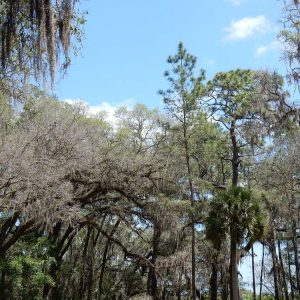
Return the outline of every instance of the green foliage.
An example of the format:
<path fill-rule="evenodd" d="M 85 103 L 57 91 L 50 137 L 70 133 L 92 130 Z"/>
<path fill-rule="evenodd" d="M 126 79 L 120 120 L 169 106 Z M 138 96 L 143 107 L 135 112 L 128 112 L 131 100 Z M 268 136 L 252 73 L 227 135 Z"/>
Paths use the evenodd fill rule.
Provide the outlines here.
<path fill-rule="evenodd" d="M 206 83 L 204 70 L 196 71 L 197 58 L 186 51 L 183 43 L 179 43 L 177 53 L 167 60 L 170 69 L 165 74 L 169 87 L 159 92 L 171 117 L 163 115 L 160 111 L 138 103 L 131 109 L 123 107 L 118 110 L 113 126 L 106 122 L 104 112 L 92 117 L 84 103 L 63 103 L 32 86 L 17 90 L 19 75 L 45 75 L 48 70 L 53 81 L 57 57 L 63 53 L 62 68 L 69 66 L 72 35 L 80 43 L 82 36 L 81 27 L 86 20 L 74 10 L 74 1 L 3 0 L 0 9 L 0 20 L 3 30 L 0 40 L 3 47 L 1 77 L 13 69 L 12 80 L 0 80 L 0 127 L 1 131 L 0 164 L 0 246 L 2 257 L 0 261 L 0 298 L 41 300 L 46 291 L 48 299 L 126 299 L 139 294 L 151 293 L 156 290 L 156 296 L 167 299 L 190 297 L 194 268 L 197 278 L 196 286 L 201 286 L 206 296 L 213 285 L 212 273 L 217 274 L 216 292 L 225 291 L 229 268 L 228 237 L 235 237 L 234 247 L 242 251 L 263 237 L 266 246 L 271 247 L 273 242 L 265 232 L 269 212 L 275 219 L 269 225 L 276 224 L 281 231 L 287 229 L 285 253 L 297 245 L 299 177 L 299 137 L 295 139 L 297 132 L 297 110 L 286 102 L 288 95 L 283 89 L 283 77 L 276 73 L 241 69 L 217 73 L 214 78 Z M 294 52 L 299 41 L 298 24 L 291 24 L 288 18 L 289 26 L 280 36 L 291 46 L 291 64 L 299 63 L 299 53 Z M 254 145 L 262 154 L 265 138 L 276 132 L 283 138 L 267 156 L 254 158 Z M 232 187 L 216 192 L 216 188 L 224 189 L 234 167 L 240 177 L 249 169 L 243 180 L 237 178 L 235 184 L 256 185 L 252 190 L 244 187 Z M 283 125 L 296 130 L 288 132 L 289 136 L 279 129 Z M 252 299 L 250 293 L 241 289 L 242 299 Z M 18 100 L 22 111 L 15 114 L 14 100 Z M 295 268 L 291 268 L 289 276 L 290 281 L 295 281 Z M 299 2 L 295 1 L 296 17 L 299 12 Z M 254 188 L 267 195 L 263 200 Z M 291 265 L 285 261 L 281 273 Z M 297 257 L 297 253 L 291 253 L 289 260 Z M 6 20 L 15 18 L 15 23 L 10 24 Z M 190 258 L 192 248 L 195 252 L 194 258 Z"/>
<path fill-rule="evenodd" d="M 261 147 L 266 136 L 286 128 L 291 127 L 291 122 L 295 113 L 294 108 L 287 103 L 287 98 L 288 94 L 283 88 L 284 81 L 282 76 L 275 72 L 245 70 L 237 69 L 227 72 L 223 72 L 217 73 L 213 79 L 207 83 L 207 91 L 208 99 L 203 99 L 203 104 L 212 115 L 213 119 L 219 122 L 226 128 L 233 126 L 239 130 L 239 136 L 242 140 L 242 142 L 252 146 L 256 146 Z"/>
<path fill-rule="evenodd" d="M 201 68 L 199 76 L 194 75 L 197 60 L 196 57 L 188 53 L 184 47 L 183 43 L 179 43 L 177 53 L 173 56 L 169 56 L 167 61 L 172 67 L 172 69 L 164 74 L 169 83 L 169 87 L 166 91 L 160 90 L 159 93 L 162 97 L 167 109 L 176 120 L 180 123 L 188 124 L 187 126 L 191 125 L 193 116 L 197 107 L 198 101 L 204 94 L 204 87 L 203 82 L 205 78 L 205 72 Z"/>
<path fill-rule="evenodd" d="M 48 269 L 53 260 L 48 254 L 48 244 L 47 239 L 43 237 L 39 237 L 35 233 L 24 238 L 16 244 L 12 252 L 9 253 L 7 257 L 0 260 L 0 271 L 4 274 L 6 279 L 5 286 L 5 290 L 9 290 L 10 296 L 20 299 L 29 299 L 38 300 L 43 299 L 42 294 L 43 285 L 48 284 L 54 287 L 55 283 L 54 280 L 47 272 Z"/>
<path fill-rule="evenodd" d="M 225 72 L 221 72 L 216 74 L 213 80 L 209 81 L 207 85 L 208 93 L 212 93 L 212 97 L 217 100 L 211 104 L 210 109 L 213 113 L 218 112 L 222 106 L 222 111 L 219 113 L 224 114 L 224 122 L 228 119 L 231 120 L 232 118 L 239 119 L 244 117 L 247 113 L 253 109 L 252 105 L 253 103 L 254 92 L 256 87 L 256 84 L 254 76 L 255 72 L 250 70 L 244 70 L 238 69 L 233 71 Z"/>
<path fill-rule="evenodd" d="M 216 249 L 220 248 L 221 244 L 225 239 L 227 234 L 230 234 L 229 229 L 234 228 L 238 244 L 248 240 L 252 242 L 259 240 L 263 236 L 265 227 L 267 223 L 267 215 L 260 199 L 255 197 L 251 191 L 245 188 L 239 187 L 232 187 L 225 191 L 219 192 L 210 203 L 210 210 L 206 222 L 206 234 L 208 239 L 211 240 Z"/>

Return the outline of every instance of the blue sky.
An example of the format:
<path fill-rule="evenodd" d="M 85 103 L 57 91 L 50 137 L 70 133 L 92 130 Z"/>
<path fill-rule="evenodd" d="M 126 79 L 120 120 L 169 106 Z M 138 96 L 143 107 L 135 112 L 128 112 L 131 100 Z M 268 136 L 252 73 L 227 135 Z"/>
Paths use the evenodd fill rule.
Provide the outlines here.
<path fill-rule="evenodd" d="M 75 58 L 66 76 L 58 81 L 55 92 L 60 99 L 81 99 L 87 102 L 96 111 L 102 108 L 112 111 L 114 107 L 122 105 L 131 105 L 135 102 L 143 103 L 150 107 L 161 106 L 161 100 L 157 93 L 158 89 L 163 89 L 168 85 L 162 73 L 168 68 L 166 61 L 167 56 L 176 52 L 179 41 L 183 42 L 188 51 L 198 57 L 198 68 L 204 68 L 207 72 L 207 79 L 211 78 L 216 72 L 239 68 L 244 68 L 277 70 L 285 75 L 284 63 L 280 59 L 279 45 L 276 41 L 276 36 L 281 26 L 279 20 L 283 3 L 277 0 L 144 0 L 81 0 L 80 8 L 88 11 L 85 33 L 81 55 Z"/>

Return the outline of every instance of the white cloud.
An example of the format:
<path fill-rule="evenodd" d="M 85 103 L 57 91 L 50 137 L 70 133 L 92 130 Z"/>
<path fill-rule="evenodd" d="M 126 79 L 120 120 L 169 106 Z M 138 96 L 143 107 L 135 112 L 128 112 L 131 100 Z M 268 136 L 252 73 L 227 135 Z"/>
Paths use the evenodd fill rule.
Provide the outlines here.
<path fill-rule="evenodd" d="M 262 34 L 267 32 L 271 27 L 269 22 L 265 16 L 261 15 L 262 16 L 251 17 L 247 17 L 234 21 L 231 22 L 231 23 L 225 30 L 227 33 L 226 39 L 231 40 L 241 40 L 246 39 L 253 36 L 253 35 L 261 33 Z"/>
<path fill-rule="evenodd" d="M 261 46 L 256 49 L 255 54 L 256 57 L 260 57 L 271 51 L 280 51 L 282 46 L 282 44 L 277 40 L 275 40 L 270 43 L 266 45 Z"/>
<path fill-rule="evenodd" d="M 62 101 L 72 105 L 79 104 L 83 106 L 87 115 L 94 116 L 100 115 L 101 116 L 107 121 L 113 124 L 116 123 L 117 119 L 115 116 L 116 111 L 121 107 L 123 106 L 130 107 L 136 102 L 134 99 L 128 99 L 121 103 L 117 105 L 112 105 L 106 102 L 102 102 L 98 105 L 91 106 L 85 101 L 81 99 L 66 99 Z"/>
<path fill-rule="evenodd" d="M 118 108 L 117 106 L 110 105 L 110 104 L 106 102 L 103 102 L 96 106 L 91 106 L 89 107 L 89 111 L 91 115 L 96 115 L 100 114 L 103 115 L 104 119 L 105 119 L 110 122 L 116 122 L 116 120 L 115 113 Z"/>

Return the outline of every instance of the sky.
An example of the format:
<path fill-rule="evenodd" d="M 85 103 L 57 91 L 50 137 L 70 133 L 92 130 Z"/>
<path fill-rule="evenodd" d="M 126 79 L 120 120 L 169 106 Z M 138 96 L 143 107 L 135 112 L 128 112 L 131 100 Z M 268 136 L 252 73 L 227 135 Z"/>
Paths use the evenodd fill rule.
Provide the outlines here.
<path fill-rule="evenodd" d="M 58 80 L 55 93 L 62 100 L 70 102 L 79 100 L 84 101 L 91 107 L 91 112 L 106 111 L 111 119 L 116 108 L 123 106 L 132 106 L 136 103 L 143 103 L 152 108 L 163 106 L 157 90 L 167 88 L 167 83 L 163 75 L 168 66 L 166 62 L 167 57 L 176 53 L 178 44 L 181 40 L 190 53 L 198 57 L 197 69 L 204 68 L 207 74 L 207 79 L 211 79 L 217 72 L 240 68 L 276 70 L 285 76 L 286 69 L 280 53 L 280 45 L 277 40 L 277 35 L 281 28 L 280 19 L 282 12 L 283 1 L 276 0 L 143 0 L 81 0 L 79 9 L 88 11 L 83 44 L 80 55 L 72 59 L 72 64 L 66 76 Z M 244 281 L 251 281 L 250 257 L 240 267 Z M 261 255 L 261 250 L 257 249 L 258 260 Z"/>
<path fill-rule="evenodd" d="M 278 70 L 282 75 L 286 73 L 284 63 L 280 58 L 280 46 L 276 38 L 281 26 L 279 20 L 282 13 L 283 1 L 275 0 L 140 0 L 82 0 L 77 8 L 88 11 L 84 37 L 80 54 L 72 59 L 72 64 L 67 75 L 57 81 L 55 93 L 60 99 L 71 101 L 79 99 L 88 103 L 95 112 L 103 109 L 112 114 L 116 107 L 125 105 L 129 107 L 138 102 L 143 103 L 150 107 L 162 107 L 162 100 L 156 91 L 167 88 L 167 83 L 162 73 L 169 68 L 166 62 L 167 57 L 176 53 L 178 44 L 181 40 L 189 52 L 198 58 L 197 70 L 206 69 L 207 79 L 211 79 L 216 72 L 240 68 Z"/>

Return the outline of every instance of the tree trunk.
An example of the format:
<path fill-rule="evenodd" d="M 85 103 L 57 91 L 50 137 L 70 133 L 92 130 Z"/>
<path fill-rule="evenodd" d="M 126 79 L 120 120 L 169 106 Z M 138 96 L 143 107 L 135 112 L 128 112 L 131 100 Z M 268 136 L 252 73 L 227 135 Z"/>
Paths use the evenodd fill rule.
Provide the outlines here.
<path fill-rule="evenodd" d="M 282 277 L 283 288 L 286 300 L 289 300 L 289 295 L 286 282 L 286 276 L 284 268 L 284 263 L 283 263 L 281 247 L 280 237 L 278 237 L 277 241 L 279 257 L 280 266 Z"/>
<path fill-rule="evenodd" d="M 183 266 L 179 272 L 178 284 L 177 291 L 177 300 L 181 300 L 181 292 L 182 278 L 184 271 L 184 269 Z M 175 297 L 174 298 L 175 300 Z"/>
<path fill-rule="evenodd" d="M 239 173 L 238 175 L 239 161 L 239 153 L 238 144 L 235 133 L 235 128 L 236 120 L 232 121 L 230 129 L 230 135 L 232 147 L 232 157 L 231 161 L 232 167 L 232 185 L 233 187 L 237 187 L 238 183 L 238 179 Z"/>
<path fill-rule="evenodd" d="M 291 258 L 289 246 L 289 241 L 287 238 L 287 251 L 288 265 L 289 275 L 289 279 L 291 295 L 291 299 L 294 300 L 294 287 L 292 275 L 291 264 Z"/>
<path fill-rule="evenodd" d="M 262 298 L 262 288 L 263 282 L 264 266 L 265 250 L 265 245 L 263 241 L 262 257 L 261 266 L 260 281 L 260 290 L 259 299 L 261 300 Z"/>
<path fill-rule="evenodd" d="M 88 279 L 88 283 L 87 288 L 88 286 L 87 300 L 93 300 L 93 296 L 94 292 L 93 289 L 94 277 L 94 273 L 93 254 L 90 254 L 89 261 L 88 265 L 89 265 Z"/>
<path fill-rule="evenodd" d="M 50 275 L 56 283 L 57 281 L 57 274 L 61 266 L 63 256 L 71 245 L 72 241 L 76 234 L 73 227 L 69 225 L 60 240 L 59 238 L 59 234 L 61 231 L 61 225 L 59 224 L 54 229 L 53 234 L 51 237 L 52 247 L 50 252 L 50 256 L 54 257 L 56 262 L 55 265 L 53 262 L 50 268 Z M 46 283 L 43 290 L 43 295 L 45 298 L 48 297 L 48 299 L 61 299 L 61 289 L 57 285 L 53 287 Z M 79 230 L 82 228 L 80 225 Z"/>
<path fill-rule="evenodd" d="M 255 268 L 254 253 L 254 248 L 252 245 L 251 259 L 252 257 L 252 278 L 253 294 L 253 300 L 256 300 L 256 289 L 255 274 Z"/>
<path fill-rule="evenodd" d="M 102 295 L 102 287 L 104 275 L 104 273 L 106 265 L 108 252 L 111 244 L 111 242 L 109 238 L 106 242 L 102 258 L 101 268 L 100 273 L 98 289 L 99 289 L 98 295 L 98 299 L 100 300 Z M 110 237 L 114 237 L 113 236 L 119 225 L 121 221 L 121 219 L 118 219 L 110 233 Z"/>
<path fill-rule="evenodd" d="M 275 300 L 280 300 L 279 294 L 278 281 L 278 271 L 277 260 L 275 248 L 274 241 L 272 241 L 270 245 L 270 250 L 272 258 L 273 269 L 274 285 Z"/>
<path fill-rule="evenodd" d="M 181 300 L 181 287 L 178 287 L 177 292 L 177 300 Z"/>
<path fill-rule="evenodd" d="M 90 240 L 91 231 L 91 227 L 88 227 L 83 250 L 82 257 L 82 266 L 80 274 L 79 291 L 79 298 L 82 299 L 84 298 L 86 283 L 86 273 L 85 268 L 86 264 L 85 262 L 88 249 L 89 240 Z"/>
<path fill-rule="evenodd" d="M 292 225 L 292 238 L 294 253 L 294 260 L 296 272 L 296 281 L 297 285 L 298 297 L 300 297 L 300 272 L 299 259 L 298 248 L 297 237 L 296 224 L 295 220 L 293 220 Z"/>
<path fill-rule="evenodd" d="M 232 224 L 230 229 L 231 233 L 230 255 L 230 300 L 239 300 L 239 294 L 238 279 L 237 260 L 237 247 L 236 234 Z"/>
<path fill-rule="evenodd" d="M 228 285 L 227 274 L 227 270 L 224 270 L 224 268 L 221 272 L 221 299 L 223 300 L 227 300 L 228 298 L 229 293 L 228 290 Z"/>
<path fill-rule="evenodd" d="M 236 234 L 232 223 L 230 230 L 231 239 L 230 250 L 230 300 L 238 300 L 239 298 L 238 276 L 237 265 L 237 245 Z M 238 144 L 235 133 L 235 128 L 236 122 L 234 119 L 231 123 L 230 131 L 230 135 L 232 147 L 232 157 L 231 161 L 232 165 L 232 186 L 237 188 L 238 183 L 238 179 L 239 155 Z"/>
<path fill-rule="evenodd" d="M 1 272 L 1 276 L 0 291 L 0 300 L 6 300 L 6 288 L 5 279 L 6 273 L 4 268 Z M 0 259 L 3 260 L 3 258 Z"/>
<path fill-rule="evenodd" d="M 192 244 L 191 255 L 192 275 L 192 300 L 196 300 L 196 277 L 195 258 L 195 219 L 193 210 L 194 204 L 194 194 L 193 183 L 191 177 L 192 175 L 190 163 L 190 158 L 188 140 L 187 135 L 187 131 L 185 123 L 187 121 L 184 121 L 184 138 L 185 154 L 187 167 L 188 177 L 189 186 L 191 203 L 192 211 L 191 216 Z"/>
<path fill-rule="evenodd" d="M 150 266 L 149 269 L 148 277 L 147 290 L 147 294 L 151 296 L 151 299 L 156 300 L 158 300 L 157 289 L 157 277 L 155 268 L 154 268 Z M 151 262 L 153 264 L 155 264 L 156 260 L 156 257 L 152 257 Z"/>
<path fill-rule="evenodd" d="M 153 267 L 149 266 L 148 283 L 148 294 L 151 295 L 153 300 L 157 300 L 159 299 L 157 291 L 157 275 L 155 267 Z M 154 222 L 153 226 L 154 226 L 153 230 L 154 230 L 153 236 L 152 247 L 152 253 L 151 264 L 155 266 L 157 257 L 158 257 L 159 253 L 159 244 L 160 240 L 161 232 L 159 225 Z"/>
<path fill-rule="evenodd" d="M 196 265 L 195 258 L 195 223 L 194 212 L 192 212 L 192 299 L 195 300 L 196 300 L 196 270 L 195 263 Z M 193 201 L 192 202 L 193 204 Z"/>
<path fill-rule="evenodd" d="M 88 269 L 87 288 L 87 300 L 93 300 L 93 296 L 94 292 L 93 288 L 94 284 L 94 261 L 95 255 L 94 257 L 94 252 L 95 242 L 94 244 L 95 236 L 95 231 L 93 228 L 91 234 L 91 239 L 88 256 L 87 258 L 88 262 L 87 261 Z"/>
<path fill-rule="evenodd" d="M 210 278 L 210 300 L 217 300 L 218 281 L 218 273 L 217 262 L 215 261 L 211 264 L 212 266 L 212 270 Z"/>
<path fill-rule="evenodd" d="M 107 240 L 103 253 L 101 267 L 99 281 L 99 287 L 98 285 L 99 290 L 98 295 L 98 299 L 100 300 L 102 295 L 102 288 L 104 276 L 104 273 L 107 260 L 107 256 L 109 249 L 110 245 L 110 241 L 108 240 Z"/>

